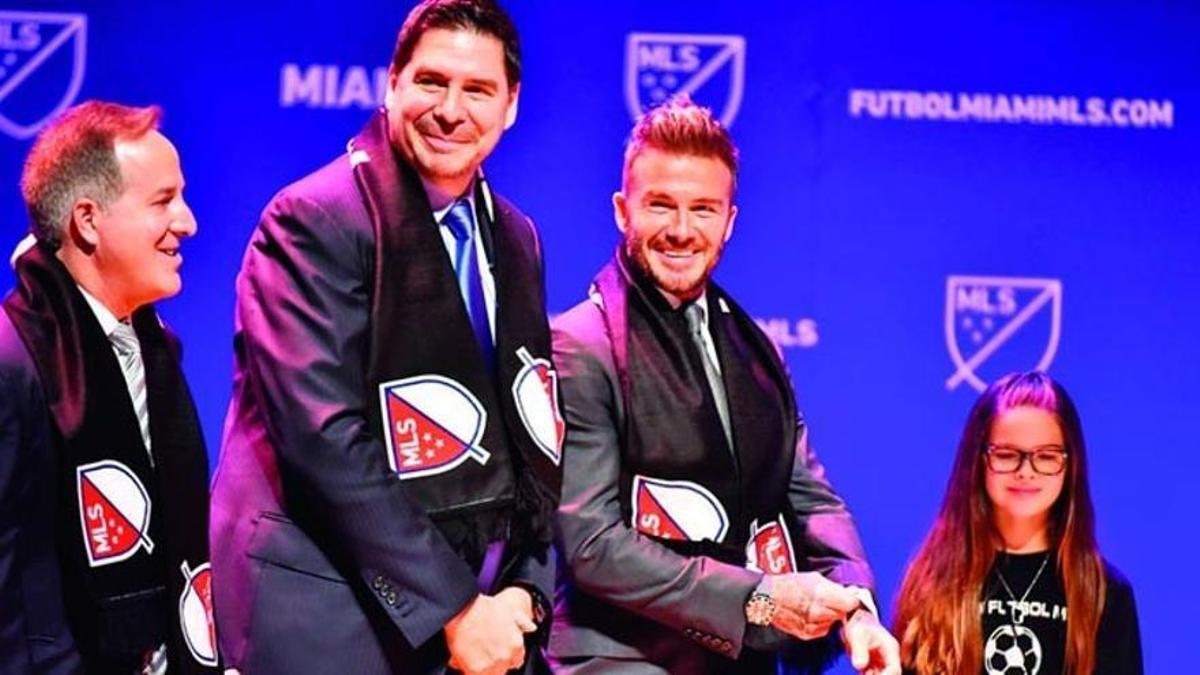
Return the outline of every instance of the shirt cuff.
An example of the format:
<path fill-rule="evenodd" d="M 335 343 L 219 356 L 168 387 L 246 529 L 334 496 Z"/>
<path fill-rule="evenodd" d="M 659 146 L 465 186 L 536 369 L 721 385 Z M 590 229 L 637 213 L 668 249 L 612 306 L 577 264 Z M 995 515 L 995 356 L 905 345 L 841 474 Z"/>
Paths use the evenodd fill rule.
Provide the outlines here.
<path fill-rule="evenodd" d="M 879 615 L 878 610 L 872 595 L 869 589 L 862 587 L 853 585 L 849 585 L 845 587 L 859 600 L 863 607 L 878 619 Z"/>

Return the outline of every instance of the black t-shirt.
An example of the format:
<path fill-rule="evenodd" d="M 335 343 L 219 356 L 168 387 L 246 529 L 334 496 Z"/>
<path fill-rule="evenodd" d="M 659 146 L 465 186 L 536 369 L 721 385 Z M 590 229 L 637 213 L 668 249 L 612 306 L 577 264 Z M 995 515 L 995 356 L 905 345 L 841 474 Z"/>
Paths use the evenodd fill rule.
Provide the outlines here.
<path fill-rule="evenodd" d="M 1063 672 L 1068 609 L 1061 579 L 1057 569 L 1054 551 L 1031 554 L 1000 554 L 985 581 L 980 609 L 984 646 L 981 672 L 985 675 L 1057 675 Z M 1096 675 L 1139 675 L 1143 672 L 1137 616 L 1131 586 L 1118 570 L 1106 563 L 1107 589 L 1106 602 L 1096 639 Z"/>
<path fill-rule="evenodd" d="M 1062 673 L 1065 650 L 1067 610 L 1062 582 L 1057 570 L 1055 554 L 1051 552 L 1031 554 L 1000 554 L 985 581 L 980 605 L 984 660 L 980 672 L 984 675 L 1058 675 Z M 1096 637 L 1096 665 L 1093 675 L 1142 675 L 1143 669 L 1139 629 L 1135 603 L 1130 584 L 1116 568 L 1105 562 L 1107 585 L 1105 605 Z M 919 675 L 911 667 L 904 670 L 905 675 Z M 1016 600 L 1004 588 L 1001 578 L 1006 582 Z"/>

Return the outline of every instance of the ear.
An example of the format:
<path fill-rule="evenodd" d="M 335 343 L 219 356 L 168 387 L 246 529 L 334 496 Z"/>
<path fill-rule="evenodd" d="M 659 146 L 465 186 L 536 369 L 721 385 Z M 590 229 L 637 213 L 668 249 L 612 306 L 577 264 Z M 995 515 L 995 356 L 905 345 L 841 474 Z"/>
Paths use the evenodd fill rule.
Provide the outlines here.
<path fill-rule="evenodd" d="M 738 208 L 735 206 L 731 206 L 729 218 L 723 240 L 723 242 L 727 243 L 731 237 L 734 229 L 735 220 L 738 213 Z"/>
<path fill-rule="evenodd" d="M 518 84 L 512 88 L 505 116 L 504 131 L 509 130 L 516 122 L 519 104 L 520 85 Z"/>
<path fill-rule="evenodd" d="M 80 248 L 87 249 L 95 248 L 99 244 L 100 238 L 98 221 L 102 214 L 102 210 L 98 203 L 91 199 L 81 198 L 74 204 L 70 213 L 64 240 L 68 240 L 78 243 Z"/>
<path fill-rule="evenodd" d="M 625 196 L 621 191 L 617 191 L 612 195 L 612 199 L 614 218 L 617 228 L 623 235 L 627 230 L 628 226 L 627 201 Z"/>
<path fill-rule="evenodd" d="M 390 111 L 395 103 L 396 94 L 395 93 L 400 80 L 400 72 L 393 67 L 389 67 L 388 83 L 385 95 L 384 108 Z"/>

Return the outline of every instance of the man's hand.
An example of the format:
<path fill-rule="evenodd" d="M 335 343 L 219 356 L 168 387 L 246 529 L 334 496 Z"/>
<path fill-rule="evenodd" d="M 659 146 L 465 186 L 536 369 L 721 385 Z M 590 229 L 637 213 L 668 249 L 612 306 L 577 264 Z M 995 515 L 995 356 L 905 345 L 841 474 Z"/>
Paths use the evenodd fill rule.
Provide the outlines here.
<path fill-rule="evenodd" d="M 528 590 L 517 586 L 511 586 L 505 588 L 495 595 L 496 599 L 502 602 L 514 612 L 514 617 L 517 621 L 518 626 L 523 633 L 533 632 L 537 630 L 537 625 L 534 619 L 533 606 L 533 599 Z"/>
<path fill-rule="evenodd" d="M 848 613 L 857 608 L 860 602 L 857 596 L 847 588 L 829 580 L 814 571 L 764 577 L 765 588 L 778 606 L 771 623 L 772 626 L 786 633 L 805 640 L 817 639 L 826 635 L 834 624 L 845 619 Z"/>
<path fill-rule="evenodd" d="M 494 597 L 480 594 L 457 615 L 448 621 L 444 629 L 450 657 L 449 665 L 467 675 L 499 675 L 522 665 L 525 655 L 523 635 L 533 625 L 531 620 L 523 622 L 524 618 L 514 606 L 519 599 Z"/>
<path fill-rule="evenodd" d="M 879 622 L 877 617 L 870 611 L 863 609 L 852 614 L 842 627 L 842 639 L 847 653 L 854 668 L 865 675 L 900 675 L 901 671 L 898 642 Z"/>

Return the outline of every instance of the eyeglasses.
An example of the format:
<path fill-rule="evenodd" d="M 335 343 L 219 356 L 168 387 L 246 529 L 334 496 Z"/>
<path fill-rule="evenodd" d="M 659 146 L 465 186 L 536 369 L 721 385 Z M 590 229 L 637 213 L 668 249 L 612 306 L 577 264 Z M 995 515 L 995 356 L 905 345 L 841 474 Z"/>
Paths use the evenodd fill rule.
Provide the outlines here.
<path fill-rule="evenodd" d="M 1061 474 L 1065 467 L 1068 455 L 1063 448 L 1056 446 L 1044 446 L 1028 451 L 1009 446 L 988 444 L 985 449 L 986 462 L 990 470 L 996 473 L 1012 473 L 1018 471 L 1027 459 L 1036 473 L 1051 476 Z"/>

